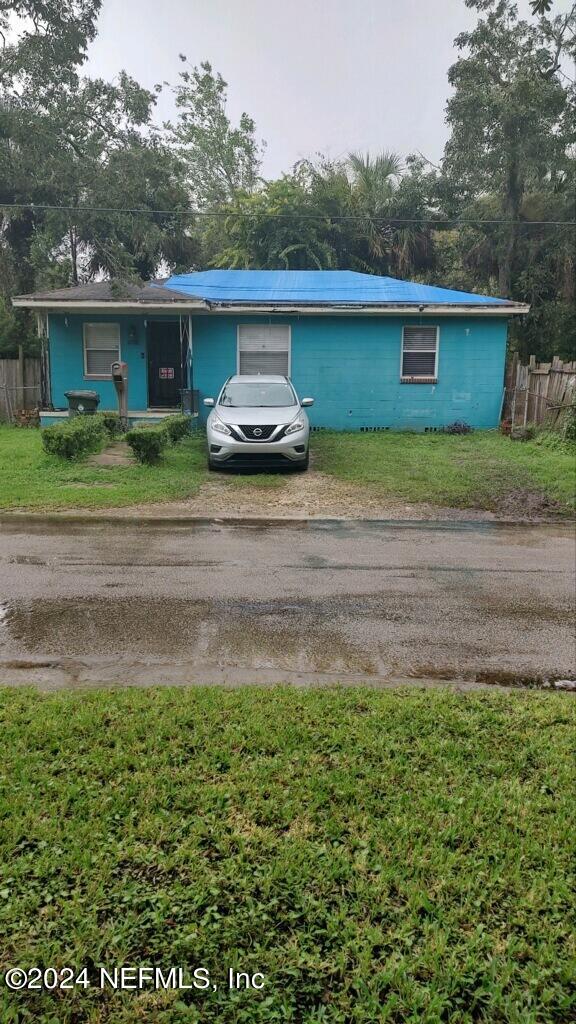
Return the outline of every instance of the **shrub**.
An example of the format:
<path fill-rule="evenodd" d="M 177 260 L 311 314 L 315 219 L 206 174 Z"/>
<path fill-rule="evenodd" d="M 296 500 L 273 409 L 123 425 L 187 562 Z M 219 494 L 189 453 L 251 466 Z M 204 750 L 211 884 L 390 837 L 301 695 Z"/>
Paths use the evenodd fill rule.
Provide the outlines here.
<path fill-rule="evenodd" d="M 99 414 L 107 434 L 110 438 L 114 438 L 123 433 L 122 421 L 117 413 L 103 413 Z"/>
<path fill-rule="evenodd" d="M 157 461 L 168 441 L 168 435 L 163 425 L 153 426 L 144 425 L 135 427 L 126 433 L 125 438 L 138 461 L 145 463 L 151 463 Z"/>
<path fill-rule="evenodd" d="M 191 423 L 190 416 L 183 414 L 176 414 L 166 418 L 163 423 L 163 426 L 171 443 L 176 444 L 190 433 Z"/>
<path fill-rule="evenodd" d="M 469 434 L 473 432 L 473 429 L 470 425 L 463 421 L 454 421 L 454 422 L 443 427 L 442 432 L 446 434 L 456 435 Z"/>
<path fill-rule="evenodd" d="M 83 415 L 67 419 L 42 430 L 42 444 L 46 452 L 67 459 L 77 458 L 89 452 L 100 450 L 106 438 L 106 433 L 103 421 L 101 416 Z"/>

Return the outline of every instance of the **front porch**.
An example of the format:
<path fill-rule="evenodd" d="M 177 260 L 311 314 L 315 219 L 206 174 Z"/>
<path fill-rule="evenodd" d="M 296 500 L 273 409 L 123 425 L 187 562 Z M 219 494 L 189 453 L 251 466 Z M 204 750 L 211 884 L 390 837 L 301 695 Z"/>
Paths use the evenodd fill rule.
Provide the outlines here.
<path fill-rule="evenodd" d="M 99 412 L 116 412 L 118 408 L 117 396 L 110 369 L 113 362 L 123 362 L 126 366 L 129 423 L 156 422 L 175 412 L 197 413 L 197 399 L 192 387 L 192 359 L 190 321 L 188 316 L 151 314 L 145 315 L 108 315 L 89 311 L 84 314 L 50 314 L 48 335 L 43 337 L 43 391 L 40 418 L 42 427 L 57 422 L 68 415 L 68 390 L 93 390 L 99 397 Z"/>

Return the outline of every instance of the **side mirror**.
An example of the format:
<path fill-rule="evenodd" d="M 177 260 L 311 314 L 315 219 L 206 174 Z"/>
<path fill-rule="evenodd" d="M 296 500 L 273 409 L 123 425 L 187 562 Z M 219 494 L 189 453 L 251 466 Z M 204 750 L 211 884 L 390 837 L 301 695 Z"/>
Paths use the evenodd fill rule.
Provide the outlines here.
<path fill-rule="evenodd" d="M 308 397 L 301 399 L 301 406 L 304 407 L 309 407 L 313 405 L 314 403 L 314 399 L 309 397 Z"/>
<path fill-rule="evenodd" d="M 214 407 L 216 401 L 212 398 L 205 398 L 203 401 L 204 406 L 210 407 Z"/>

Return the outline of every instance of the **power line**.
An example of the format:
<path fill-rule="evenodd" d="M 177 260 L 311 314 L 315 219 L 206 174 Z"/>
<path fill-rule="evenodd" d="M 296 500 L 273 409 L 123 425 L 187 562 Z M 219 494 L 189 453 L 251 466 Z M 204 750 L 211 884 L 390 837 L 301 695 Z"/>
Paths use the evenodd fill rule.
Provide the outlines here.
<path fill-rule="evenodd" d="M 457 218 L 451 219 L 383 217 L 358 214 L 345 215 L 320 213 L 313 214 L 291 214 L 271 213 L 266 215 L 267 220 L 317 220 L 325 216 L 329 221 L 348 222 L 372 220 L 382 224 L 422 224 L 435 226 L 456 225 L 501 225 L 525 227 L 532 226 L 552 226 L 571 227 L 576 226 L 576 220 L 521 220 Z M 26 203 L 0 203 L 0 209 L 12 209 L 36 211 L 50 211 L 79 213 L 145 215 L 195 217 L 230 217 L 235 211 L 227 210 L 204 211 L 200 210 L 167 210 L 144 208 L 120 208 L 92 207 Z"/>

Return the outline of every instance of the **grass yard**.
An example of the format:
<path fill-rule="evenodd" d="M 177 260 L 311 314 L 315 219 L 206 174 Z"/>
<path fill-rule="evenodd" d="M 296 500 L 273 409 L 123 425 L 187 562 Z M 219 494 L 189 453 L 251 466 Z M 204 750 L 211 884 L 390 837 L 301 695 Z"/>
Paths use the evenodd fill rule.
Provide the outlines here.
<path fill-rule="evenodd" d="M 90 465 L 86 459 L 71 462 L 46 454 L 42 448 L 40 431 L 0 425 L 0 510 L 28 509 L 46 511 L 68 509 L 101 509 L 163 501 L 180 500 L 194 496 L 209 476 L 206 466 L 205 438 L 201 435 L 183 440 L 178 445 L 165 449 L 162 459 L 155 465 L 108 466 L 102 467 Z M 259 487 L 273 488 L 282 485 L 282 476 L 262 474 L 246 476 L 227 474 L 224 481 L 232 488 L 257 483 Z"/>
<path fill-rule="evenodd" d="M 493 509 L 508 501 L 514 506 L 516 494 L 521 508 L 527 492 L 539 491 L 543 497 L 558 503 L 563 512 L 573 511 L 576 500 L 576 446 L 549 435 L 542 435 L 531 442 L 514 442 L 494 430 L 464 435 L 381 433 L 321 433 L 313 438 L 319 468 L 343 480 L 377 488 L 383 495 L 399 497 L 410 502 L 428 502 L 439 505 Z"/>
<path fill-rule="evenodd" d="M 573 511 L 576 494 L 576 447 L 542 436 L 533 442 L 513 442 L 496 432 L 480 432 L 467 436 L 397 433 L 325 433 L 313 434 L 312 445 L 316 468 L 342 480 L 355 483 L 385 498 L 469 508 L 500 509 L 520 513 L 556 511 L 567 513 Z M 42 452 L 40 431 L 0 426 L 0 509 L 31 509 L 48 511 L 59 509 L 99 509 L 161 501 L 180 500 L 194 496 L 209 477 L 232 491 L 281 489 L 296 478 L 291 474 L 207 474 L 204 437 L 192 437 L 165 451 L 163 459 L 155 466 L 94 466 L 85 461 L 68 462 Z"/>
<path fill-rule="evenodd" d="M 164 690 L 133 690 L 43 696 L 23 690 L 1 692 L 0 966 L 87 967 L 93 979 L 98 966 L 205 967 L 216 990 L 111 993 L 92 987 L 57 993 L 10 993 L 0 986 L 0 1020 L 41 1024 L 265 1024 L 269 1022 L 351 1024 L 559 1024 L 576 1019 L 574 976 L 574 743 L 576 705 L 569 695 L 532 693 L 459 695 L 441 691 Z M 265 974 L 263 991 L 227 991 L 227 968 Z"/>
<path fill-rule="evenodd" d="M 138 465 L 111 467 L 91 466 L 86 460 L 70 462 L 45 453 L 42 449 L 40 431 L 0 426 L 0 508 L 9 509 L 17 508 L 43 510 L 62 509 L 105 508 L 146 502 L 181 499 L 195 494 L 208 475 L 205 466 L 205 451 L 199 439 L 189 438 L 166 450 L 165 457 L 155 466 Z"/>

